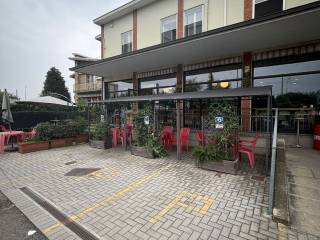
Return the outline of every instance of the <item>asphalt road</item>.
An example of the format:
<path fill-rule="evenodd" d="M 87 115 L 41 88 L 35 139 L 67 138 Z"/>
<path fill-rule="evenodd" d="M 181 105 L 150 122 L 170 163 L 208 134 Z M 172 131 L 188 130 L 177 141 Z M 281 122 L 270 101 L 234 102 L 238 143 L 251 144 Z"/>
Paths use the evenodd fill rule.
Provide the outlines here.
<path fill-rule="evenodd" d="M 3 240 L 47 240 L 47 238 L 27 219 L 19 209 L 12 204 L 4 194 L 0 190 L 0 239 Z M 28 231 L 34 230 L 37 232 L 32 235 L 28 237 Z"/>

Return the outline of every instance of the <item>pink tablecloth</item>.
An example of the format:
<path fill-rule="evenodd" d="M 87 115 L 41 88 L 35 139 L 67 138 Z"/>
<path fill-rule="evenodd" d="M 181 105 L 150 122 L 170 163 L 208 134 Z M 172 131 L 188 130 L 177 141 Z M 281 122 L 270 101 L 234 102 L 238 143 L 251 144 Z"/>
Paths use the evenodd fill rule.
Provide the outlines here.
<path fill-rule="evenodd" d="M 19 141 L 20 140 L 23 141 L 24 137 L 24 132 L 22 131 L 10 131 L 6 132 L 0 132 L 0 153 L 3 153 L 5 148 L 5 145 L 8 144 L 9 138 L 12 137 L 17 137 Z"/>

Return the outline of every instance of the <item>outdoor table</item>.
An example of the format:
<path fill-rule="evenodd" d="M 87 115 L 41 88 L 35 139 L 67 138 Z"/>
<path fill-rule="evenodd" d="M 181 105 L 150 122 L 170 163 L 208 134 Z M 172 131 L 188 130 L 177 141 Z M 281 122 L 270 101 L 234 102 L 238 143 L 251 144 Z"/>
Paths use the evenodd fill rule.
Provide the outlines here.
<path fill-rule="evenodd" d="M 19 138 L 19 136 L 22 141 L 24 138 L 24 132 L 22 131 L 8 131 L 6 132 L 0 132 L 0 153 L 4 153 L 5 145 L 7 145 L 9 141 L 10 136 L 11 137 L 15 137 Z"/>

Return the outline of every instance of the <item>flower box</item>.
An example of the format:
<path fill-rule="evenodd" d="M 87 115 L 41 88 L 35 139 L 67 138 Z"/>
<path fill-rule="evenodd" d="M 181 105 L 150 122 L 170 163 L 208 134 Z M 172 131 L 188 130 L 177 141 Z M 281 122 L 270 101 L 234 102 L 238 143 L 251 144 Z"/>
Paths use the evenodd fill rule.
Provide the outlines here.
<path fill-rule="evenodd" d="M 80 143 L 87 143 L 89 140 L 89 138 L 88 134 L 79 134 L 81 135 L 76 135 L 74 139 L 77 144 Z"/>
<path fill-rule="evenodd" d="M 65 147 L 66 145 L 66 140 L 64 139 L 52 139 L 54 140 L 50 140 L 50 148 L 56 148 Z"/>
<path fill-rule="evenodd" d="M 155 158 L 154 154 L 145 147 L 131 146 L 131 154 L 133 155 L 142 157 L 151 159 Z"/>
<path fill-rule="evenodd" d="M 73 145 L 75 141 L 74 142 L 74 138 L 65 138 L 65 145 L 68 146 L 72 146 Z"/>
<path fill-rule="evenodd" d="M 49 141 L 41 141 L 39 142 L 30 142 L 18 143 L 18 149 L 19 153 L 27 153 L 34 152 L 38 151 L 45 150 L 49 149 Z"/>
<path fill-rule="evenodd" d="M 225 160 L 217 162 L 218 161 L 208 161 L 201 163 L 200 164 L 200 168 L 204 169 L 209 170 L 226 173 L 231 174 L 237 174 L 237 172 L 239 168 L 239 159 L 235 159 L 237 160 L 231 161 Z"/>

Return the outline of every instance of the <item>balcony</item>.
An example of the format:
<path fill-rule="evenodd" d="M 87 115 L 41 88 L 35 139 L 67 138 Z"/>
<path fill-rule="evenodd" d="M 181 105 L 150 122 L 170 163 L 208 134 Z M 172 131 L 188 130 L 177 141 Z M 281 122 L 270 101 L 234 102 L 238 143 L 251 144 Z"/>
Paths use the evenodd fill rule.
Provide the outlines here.
<path fill-rule="evenodd" d="M 102 82 L 100 81 L 96 82 L 92 82 L 80 84 L 74 84 L 74 91 L 75 93 L 90 92 L 94 92 L 101 91 L 102 87 Z"/>

